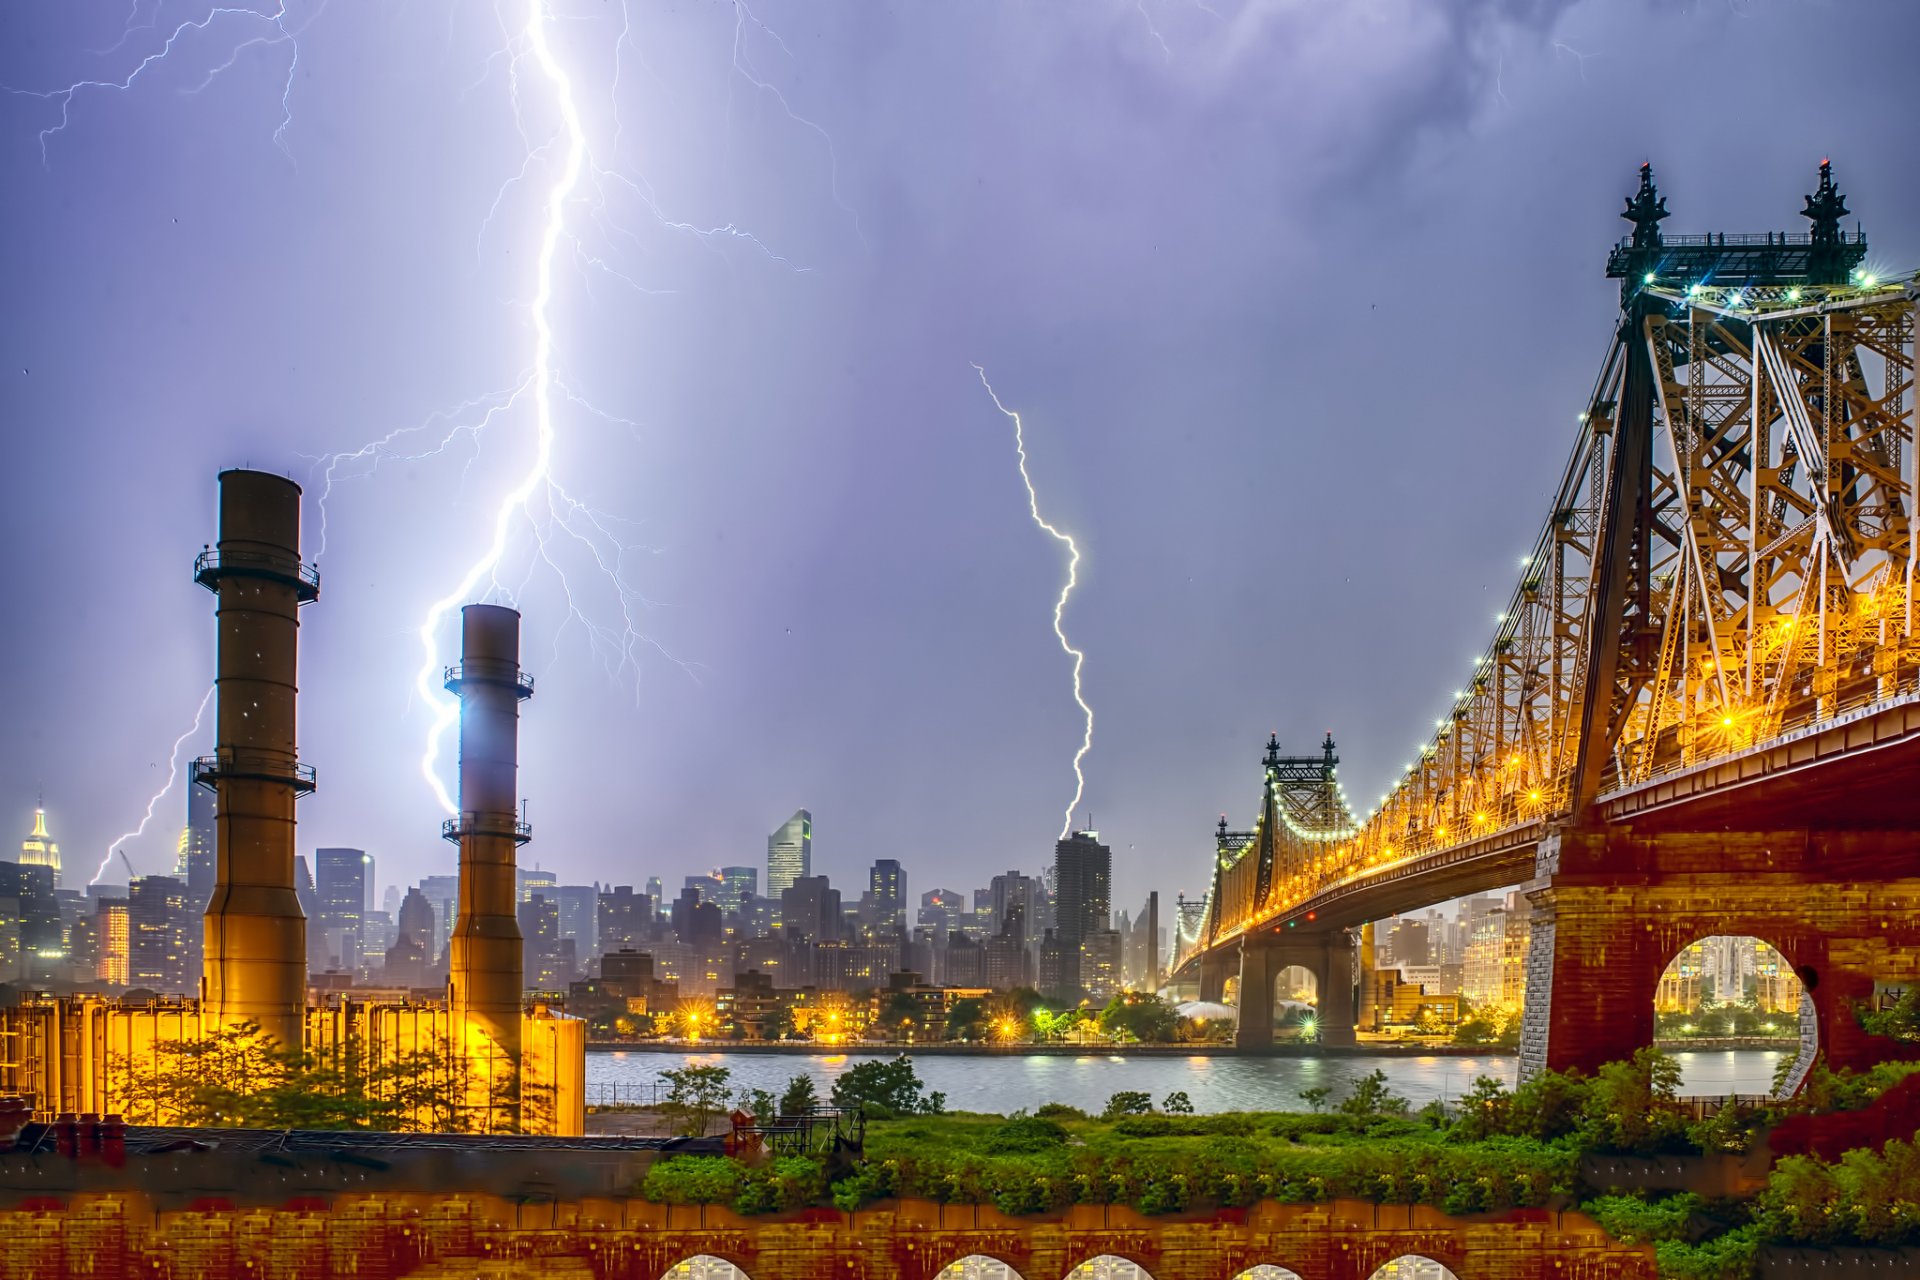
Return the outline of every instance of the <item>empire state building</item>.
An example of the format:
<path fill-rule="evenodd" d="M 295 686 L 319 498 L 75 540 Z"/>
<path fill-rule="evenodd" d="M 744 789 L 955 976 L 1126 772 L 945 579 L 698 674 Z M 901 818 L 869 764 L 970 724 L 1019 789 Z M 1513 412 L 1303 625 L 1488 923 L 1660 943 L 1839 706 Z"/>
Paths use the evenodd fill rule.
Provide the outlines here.
<path fill-rule="evenodd" d="M 61 863 L 58 845 L 51 838 L 46 823 L 45 808 L 36 808 L 32 831 L 22 843 L 19 861 L 22 866 L 50 866 L 54 883 L 58 887 L 61 876 Z"/>

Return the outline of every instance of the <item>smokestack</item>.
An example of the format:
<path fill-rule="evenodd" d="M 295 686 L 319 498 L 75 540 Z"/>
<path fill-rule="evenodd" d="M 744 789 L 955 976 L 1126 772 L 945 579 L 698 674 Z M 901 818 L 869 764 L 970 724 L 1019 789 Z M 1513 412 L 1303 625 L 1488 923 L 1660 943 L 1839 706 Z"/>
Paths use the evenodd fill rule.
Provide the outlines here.
<path fill-rule="evenodd" d="M 221 472 L 218 548 L 201 552 L 195 563 L 195 580 L 217 596 L 216 754 L 194 761 L 192 781 L 215 792 L 216 882 L 204 916 L 203 1007 L 218 1028 L 253 1022 L 285 1047 L 302 1046 L 306 991 L 305 921 L 294 888 L 295 801 L 315 788 L 314 770 L 297 762 L 296 733 L 298 607 L 318 598 L 318 573 L 299 558 L 300 487 L 287 478 L 244 469 Z"/>
<path fill-rule="evenodd" d="M 444 823 L 443 834 L 460 847 L 458 912 L 450 940 L 450 1002 L 472 1085 L 488 1089 L 483 1104 L 491 1111 L 515 1093 L 514 1075 L 521 1050 L 522 938 L 517 922 L 516 852 L 531 834 L 516 812 L 518 703 L 532 695 L 533 681 L 518 668 L 519 612 L 502 606 L 475 604 L 462 608 L 462 662 L 446 670 L 446 688 L 461 698 L 459 780 L 460 814 Z"/>

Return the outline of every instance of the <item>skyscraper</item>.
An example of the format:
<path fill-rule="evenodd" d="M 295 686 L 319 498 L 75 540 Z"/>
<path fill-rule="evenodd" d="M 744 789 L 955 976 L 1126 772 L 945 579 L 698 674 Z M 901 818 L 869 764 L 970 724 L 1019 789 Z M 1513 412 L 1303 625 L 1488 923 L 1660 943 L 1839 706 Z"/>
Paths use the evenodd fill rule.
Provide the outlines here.
<path fill-rule="evenodd" d="M 877 859 L 870 868 L 869 889 L 874 923 L 882 929 L 895 930 L 904 928 L 907 888 L 907 875 L 897 859 Z"/>
<path fill-rule="evenodd" d="M 1097 832 L 1083 831 L 1057 842 L 1055 864 L 1057 931 L 1064 942 L 1078 943 L 1090 934 L 1110 927 L 1111 849 L 1099 841 Z"/>
<path fill-rule="evenodd" d="M 1093 935 L 1110 929 L 1111 849 L 1099 841 L 1097 832 L 1081 831 L 1057 842 L 1054 869 L 1056 933 L 1060 947 L 1059 993 L 1071 995 L 1081 990 L 1081 943 Z"/>
<path fill-rule="evenodd" d="M 181 833 L 176 876 L 186 881 L 188 908 L 197 915 L 204 913 L 214 887 L 216 872 L 215 820 L 215 795 L 209 788 L 196 785 L 188 788 L 187 822 Z"/>
<path fill-rule="evenodd" d="M 336 847 L 315 849 L 315 889 L 318 918 L 309 928 L 316 924 L 323 939 L 321 951 L 329 966 L 350 975 L 358 975 L 362 961 L 370 859 L 362 849 Z"/>
<path fill-rule="evenodd" d="M 129 961 L 128 984 L 165 993 L 182 993 L 191 989 L 188 969 L 190 925 L 197 928 L 199 919 L 188 911 L 186 883 L 175 877 L 151 876 L 130 879 L 127 906 L 129 937 L 128 957 Z"/>
<path fill-rule="evenodd" d="M 717 873 L 719 882 L 714 891 L 714 900 L 723 912 L 731 914 L 739 911 L 744 902 L 758 895 L 759 873 L 758 868 L 739 866 L 723 866 Z"/>
<path fill-rule="evenodd" d="M 19 863 L 24 866 L 45 866 L 51 869 L 55 889 L 59 886 L 61 878 L 61 859 L 58 845 L 51 838 L 47 827 L 45 809 L 36 807 L 32 829 L 22 843 Z"/>
<path fill-rule="evenodd" d="M 576 957 L 581 962 L 600 953 L 598 919 L 599 893 L 594 886 L 563 885 L 554 890 L 559 912 L 561 937 L 574 941 Z"/>
<path fill-rule="evenodd" d="M 801 809 L 771 834 L 768 841 L 767 864 L 767 896 L 778 898 L 799 879 L 811 875 L 811 813 L 807 810 Z"/>
<path fill-rule="evenodd" d="M 653 919 L 651 900 L 646 894 L 636 894 L 629 884 L 601 891 L 598 899 L 597 922 L 598 949 L 600 954 L 609 954 L 622 949 L 640 949 L 645 943 L 647 931 Z"/>

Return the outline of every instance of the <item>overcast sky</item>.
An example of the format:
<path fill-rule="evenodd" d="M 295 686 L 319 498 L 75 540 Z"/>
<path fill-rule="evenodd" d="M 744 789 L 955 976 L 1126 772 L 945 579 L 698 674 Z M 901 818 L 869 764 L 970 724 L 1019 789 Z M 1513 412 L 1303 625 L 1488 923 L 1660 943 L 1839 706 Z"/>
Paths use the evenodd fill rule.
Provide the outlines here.
<path fill-rule="evenodd" d="M 1022 415 L 1043 513 L 1079 541 L 1082 578 L 1065 614 L 1096 720 L 1083 807 L 1115 850 L 1115 906 L 1204 887 L 1215 816 L 1250 823 L 1267 732 L 1305 752 L 1330 728 L 1361 806 L 1395 777 L 1480 650 L 1541 518 L 1618 303 L 1601 267 L 1639 163 L 1651 159 L 1679 231 L 1789 229 L 1827 154 L 1886 271 L 1920 264 L 1920 169 L 1914 167 L 1913 0 L 1179 0 L 890 3 L 550 0 L 552 55 L 570 80 L 593 167 L 567 202 L 553 284 L 555 479 L 582 507 L 540 547 L 518 519 L 488 597 L 519 605 L 538 691 L 522 722 L 522 784 L 537 837 L 523 855 L 573 881 L 677 880 L 724 862 L 763 865 L 766 834 L 801 805 L 815 813 L 816 867 L 853 889 L 874 857 L 902 858 L 913 894 L 1049 861 L 1082 727 L 1050 616 L 1065 557 L 1029 518 L 1011 435 L 970 364 Z M 5 448 L 0 814 L 24 835 L 38 787 L 80 882 L 158 791 L 212 675 L 212 599 L 191 582 L 191 556 L 215 535 L 215 471 L 246 464 L 299 477 L 323 596 L 302 615 L 301 753 L 321 782 L 301 806 L 300 847 L 362 845 L 388 884 L 453 869 L 420 763 L 430 711 L 412 695 L 423 615 L 483 554 L 502 500 L 531 465 L 537 421 L 526 394 L 481 421 L 532 367 L 539 238 L 567 148 L 554 85 L 531 55 L 524 0 L 290 0 L 281 24 L 192 0 L 11 0 L 0 8 L 0 85 L 0 156 L 0 435 Z M 127 852 L 142 873 L 168 869 L 186 801 L 177 784 Z M 456 660 L 450 619 L 434 661 Z"/>

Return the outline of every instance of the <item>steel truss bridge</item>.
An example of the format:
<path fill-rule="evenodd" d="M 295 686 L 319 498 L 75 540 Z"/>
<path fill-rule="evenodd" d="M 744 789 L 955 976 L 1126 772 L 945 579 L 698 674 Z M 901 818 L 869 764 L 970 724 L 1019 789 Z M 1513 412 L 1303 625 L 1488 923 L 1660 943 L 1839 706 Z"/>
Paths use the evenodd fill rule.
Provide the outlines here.
<path fill-rule="evenodd" d="M 1322 1040 L 1351 1041 L 1351 927 L 1466 893 L 1526 882 L 1534 911 L 1522 1067 L 1591 1067 L 1651 1040 L 1653 986 L 1673 953 L 1705 933 L 1753 933 L 1776 945 L 1799 970 L 1812 998 L 1802 1028 L 1837 1062 L 1873 1057 L 1854 1015 L 1876 981 L 1920 979 L 1920 635 L 1916 635 L 1915 281 L 1877 275 L 1825 161 L 1800 234 L 1662 236 L 1667 211 L 1647 166 L 1624 214 L 1634 231 L 1609 253 L 1607 275 L 1621 282 L 1621 315 L 1576 423 L 1563 477 L 1492 636 L 1431 736 L 1377 808 L 1357 814 L 1341 790 L 1331 735 L 1317 757 L 1286 757 L 1269 741 L 1259 812 L 1251 831 L 1220 830 L 1205 910 L 1183 916 L 1175 976 L 1215 1000 L 1236 972 L 1243 1000 L 1268 998 L 1283 967 L 1305 963 L 1320 979 Z M 1242 1018 L 1243 1046 L 1270 1042 L 1270 1018 Z"/>

